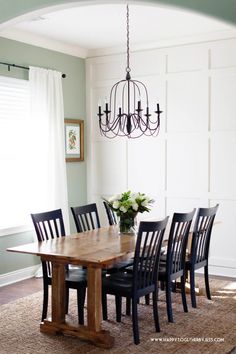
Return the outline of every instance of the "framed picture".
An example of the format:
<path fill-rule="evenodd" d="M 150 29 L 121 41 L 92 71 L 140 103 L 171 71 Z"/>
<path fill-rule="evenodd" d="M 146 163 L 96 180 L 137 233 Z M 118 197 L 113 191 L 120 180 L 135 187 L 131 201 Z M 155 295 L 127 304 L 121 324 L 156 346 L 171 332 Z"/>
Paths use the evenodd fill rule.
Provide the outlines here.
<path fill-rule="evenodd" d="M 84 121 L 82 120 L 69 119 L 65 119 L 65 146 L 66 162 L 76 162 L 83 161 L 84 159 Z"/>

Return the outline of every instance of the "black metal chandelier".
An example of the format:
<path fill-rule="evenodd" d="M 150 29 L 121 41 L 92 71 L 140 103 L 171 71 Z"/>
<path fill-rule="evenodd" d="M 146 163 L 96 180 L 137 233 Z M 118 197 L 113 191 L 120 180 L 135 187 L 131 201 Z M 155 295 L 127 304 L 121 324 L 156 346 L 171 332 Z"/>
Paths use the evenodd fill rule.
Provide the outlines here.
<path fill-rule="evenodd" d="M 129 138 L 137 138 L 143 135 L 152 136 L 157 136 L 160 128 L 160 115 L 163 111 L 160 111 L 159 103 L 157 102 L 156 119 L 152 120 L 149 111 L 148 93 L 145 85 L 140 81 L 131 79 L 130 71 L 129 38 L 129 7 L 127 4 L 127 55 L 126 78 L 113 85 L 110 94 L 109 104 L 105 102 L 105 109 L 102 114 L 101 104 L 98 108 L 99 125 L 101 134 L 109 138 L 113 138 L 117 136 L 126 136 Z M 116 98 L 120 96 L 120 101 Z M 143 110 L 143 104 L 145 104 L 145 108 Z"/>

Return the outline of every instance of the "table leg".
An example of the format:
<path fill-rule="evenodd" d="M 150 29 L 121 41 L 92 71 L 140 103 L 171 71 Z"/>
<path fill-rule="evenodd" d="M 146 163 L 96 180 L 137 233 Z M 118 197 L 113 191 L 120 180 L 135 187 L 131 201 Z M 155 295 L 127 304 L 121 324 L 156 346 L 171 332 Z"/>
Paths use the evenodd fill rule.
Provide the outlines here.
<path fill-rule="evenodd" d="M 89 267 L 88 270 L 88 293 L 87 304 L 88 324 L 88 328 L 94 331 L 100 331 L 101 327 L 102 316 L 101 315 L 102 311 L 101 306 L 101 269 L 99 268 L 95 268 Z"/>
<path fill-rule="evenodd" d="M 65 321 L 65 296 L 66 292 L 65 283 L 65 265 L 56 263 L 52 263 L 52 275 L 53 273 L 52 280 L 52 321 L 55 322 L 60 323 L 64 323 Z"/>
<path fill-rule="evenodd" d="M 101 269 L 90 267 L 87 268 L 88 282 L 88 295 L 87 299 L 88 319 L 88 326 L 76 326 L 65 321 L 65 264 L 52 263 L 52 319 L 48 319 L 41 323 L 40 328 L 41 332 L 52 334 L 62 333 L 68 335 L 75 336 L 79 338 L 90 342 L 100 347 L 110 349 L 114 344 L 114 339 L 109 332 L 101 329 L 101 323 L 102 319 L 101 312 L 101 285 L 102 287 Z"/>

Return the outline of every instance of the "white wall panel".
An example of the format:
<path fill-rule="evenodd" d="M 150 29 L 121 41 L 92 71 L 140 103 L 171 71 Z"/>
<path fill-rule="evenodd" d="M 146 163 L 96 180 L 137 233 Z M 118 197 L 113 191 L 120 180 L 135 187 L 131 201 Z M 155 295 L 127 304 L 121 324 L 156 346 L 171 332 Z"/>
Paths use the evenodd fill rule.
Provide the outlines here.
<path fill-rule="evenodd" d="M 236 70 L 228 70 L 223 72 L 225 73 L 215 74 L 211 79 L 211 126 L 212 130 L 236 130 L 235 107 L 236 81 Z"/>
<path fill-rule="evenodd" d="M 167 191 L 178 195 L 182 194 L 185 196 L 192 196 L 196 197 L 200 193 L 208 193 L 208 139 L 201 135 L 192 133 L 192 134 L 177 133 L 171 135 L 168 140 L 167 147 Z"/>
<path fill-rule="evenodd" d="M 236 204 L 236 200 L 225 200 L 219 199 L 217 200 L 211 200 L 211 205 L 213 206 L 219 203 L 219 208 L 216 216 L 215 223 L 212 230 L 212 236 L 210 250 L 210 256 L 212 260 L 211 264 L 219 266 L 220 265 L 218 260 L 223 258 L 226 261 L 223 261 L 226 267 L 233 268 L 236 262 L 235 256 L 236 242 L 235 234 L 234 229 L 235 231 Z"/>
<path fill-rule="evenodd" d="M 236 136 L 235 132 L 226 132 L 222 133 L 216 133 L 212 136 L 211 143 L 211 155 L 210 162 L 211 160 L 210 177 L 210 190 L 217 195 L 223 196 L 227 198 L 236 198 L 236 165 L 235 161 L 236 147 Z"/>
<path fill-rule="evenodd" d="M 166 211 L 168 216 L 172 217 L 173 213 L 176 212 L 184 213 L 192 211 L 194 208 L 203 207 L 209 207 L 208 202 L 208 200 L 203 198 L 191 198 L 175 197 L 171 197 L 171 196 L 167 198 L 166 205 Z"/>
<path fill-rule="evenodd" d="M 123 68 L 125 68 L 125 62 L 118 60 L 110 61 L 106 60 L 105 62 L 101 62 L 95 63 L 92 67 L 92 80 L 97 81 L 115 79 L 121 79 L 122 77 L 123 72 Z"/>
<path fill-rule="evenodd" d="M 207 129 L 208 125 L 208 77 L 194 73 L 189 73 L 187 74 L 178 74 L 168 77 L 167 90 L 167 113 L 168 117 L 167 122 L 167 130 L 171 132 L 176 131 L 202 131 Z"/>
<path fill-rule="evenodd" d="M 148 137 L 129 141 L 128 146 L 128 182 L 129 188 L 135 191 L 140 192 L 147 193 L 152 196 L 156 196 L 165 189 L 165 141 L 157 138 Z"/>
<path fill-rule="evenodd" d="M 131 65 L 131 77 L 135 80 L 137 76 L 150 75 L 160 75 L 160 74 L 165 72 L 165 68 L 166 62 L 165 53 L 156 50 L 152 51 L 147 50 L 147 51 L 142 52 L 132 53 L 130 67 Z"/>
<path fill-rule="evenodd" d="M 220 68 L 231 67 L 236 66 L 236 39 L 229 39 L 227 40 L 221 41 L 214 43 L 212 43 L 210 47 L 211 49 L 211 68 Z"/>
<path fill-rule="evenodd" d="M 195 46 L 184 46 L 180 47 L 168 49 L 167 64 L 167 73 L 184 72 L 197 71 L 206 68 L 208 64 L 208 53 L 203 46 L 193 45 Z"/>
<path fill-rule="evenodd" d="M 98 101 L 108 97 L 112 86 L 116 81 L 123 78 L 125 73 L 125 55 L 108 55 L 103 57 L 91 58 L 87 61 L 87 111 L 89 116 L 87 129 L 88 153 L 88 193 L 90 202 L 94 201 L 98 204 L 102 225 L 107 224 L 101 198 L 130 189 L 150 194 L 156 201 L 150 213 L 138 214 L 138 220 L 158 220 L 169 214 L 170 220 L 174 212 L 186 212 L 198 207 L 206 207 L 219 201 L 220 206 L 216 220 L 221 222 L 214 225 L 212 238 L 210 260 L 210 271 L 218 275 L 236 276 L 236 239 L 233 233 L 236 213 L 236 166 L 235 162 L 236 146 L 235 94 L 236 90 L 236 38 L 227 40 L 216 41 L 137 52 L 131 54 L 131 76 L 145 83 L 148 89 L 150 111 L 154 111 L 158 100 L 162 110 L 160 135 L 156 138 L 141 138 L 136 140 L 122 139 L 109 140 L 100 136 L 96 118 Z"/>
<path fill-rule="evenodd" d="M 93 169 L 93 193 L 103 195 L 111 195 L 114 193 L 118 193 L 121 191 L 126 190 L 127 186 L 126 161 L 126 144 L 124 140 L 112 141 L 107 140 L 103 142 L 94 142 Z"/>

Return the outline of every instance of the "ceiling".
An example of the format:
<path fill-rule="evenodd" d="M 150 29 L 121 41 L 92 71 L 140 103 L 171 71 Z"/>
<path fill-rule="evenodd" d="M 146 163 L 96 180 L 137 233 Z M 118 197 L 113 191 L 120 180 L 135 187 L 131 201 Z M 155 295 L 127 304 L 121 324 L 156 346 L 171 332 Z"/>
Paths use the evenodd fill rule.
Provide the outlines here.
<path fill-rule="evenodd" d="M 124 47 L 126 43 L 126 4 L 99 4 L 101 5 L 76 6 L 52 12 L 46 9 L 42 12 L 28 15 L 24 20 L 16 20 L 14 25 L 1 31 L 0 35 L 4 37 L 20 40 L 41 46 L 46 46 L 46 43 L 50 43 L 55 46 L 57 45 L 80 48 L 83 52 L 82 56 L 86 57 L 100 52 L 105 48 Z M 166 7 L 158 5 L 134 5 L 130 4 L 130 35 L 131 47 L 136 48 L 139 46 L 146 47 L 154 43 L 157 45 L 173 42 L 191 42 L 194 38 L 198 40 L 204 36 L 209 36 L 214 39 L 220 36 L 229 36 L 236 33 L 236 28 L 231 24 L 223 22 L 219 20 L 188 11 L 181 10 L 171 7 Z"/>

